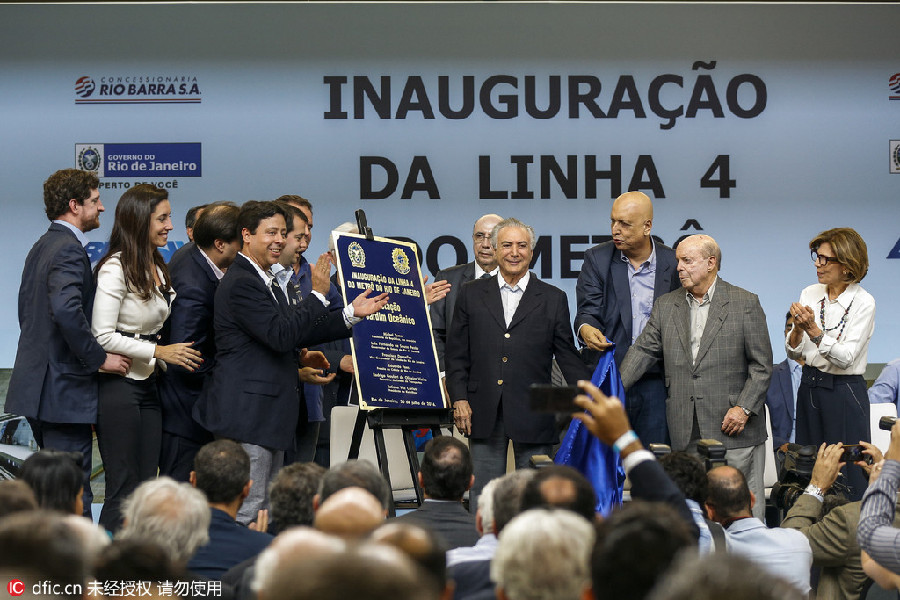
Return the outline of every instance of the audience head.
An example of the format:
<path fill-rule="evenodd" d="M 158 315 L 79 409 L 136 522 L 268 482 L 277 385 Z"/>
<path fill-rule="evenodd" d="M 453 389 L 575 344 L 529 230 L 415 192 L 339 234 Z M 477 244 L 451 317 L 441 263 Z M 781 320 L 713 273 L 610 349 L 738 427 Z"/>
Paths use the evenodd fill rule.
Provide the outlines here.
<path fill-rule="evenodd" d="M 711 520 L 721 523 L 740 517 L 747 517 L 752 516 L 751 510 L 755 501 L 742 472 L 732 466 L 721 466 L 708 471 L 708 496 L 706 500 L 706 509 Z"/>
<path fill-rule="evenodd" d="M 370 540 L 377 544 L 383 544 L 395 547 L 416 563 L 428 577 L 429 582 L 433 583 L 437 594 L 452 593 L 452 587 L 448 587 L 446 549 L 432 530 L 418 525 L 393 521 L 382 525 L 372 533 Z"/>
<path fill-rule="evenodd" d="M 534 509 L 525 511 L 513 518 L 501 533 L 496 551 L 491 563 L 491 579 L 497 583 L 497 600 L 579 600 L 590 586 L 590 559 L 594 536 L 593 526 L 587 520 L 567 510 Z"/>
<path fill-rule="evenodd" d="M 231 440 L 219 439 L 203 446 L 197 453 L 194 460 L 194 469 L 191 474 L 191 481 L 195 487 L 205 494 L 208 502 L 218 504 L 229 504 L 246 496 L 250 487 L 250 457 L 241 445 Z"/>
<path fill-rule="evenodd" d="M 99 189 L 99 179 L 96 173 L 77 169 L 62 169 L 51 175 L 45 182 L 43 186 L 45 210 L 48 219 L 56 220 L 69 211 L 70 201 L 74 200 L 76 205 L 81 206 L 90 198 L 94 190 Z M 83 231 L 89 231 L 99 226 L 99 219 L 94 227 L 82 228 Z"/>
<path fill-rule="evenodd" d="M 0 482 L 0 518 L 14 513 L 35 510 L 38 508 L 38 503 L 34 493 L 30 486 L 26 483 L 20 480 L 4 480 Z"/>
<path fill-rule="evenodd" d="M 703 508 L 708 496 L 708 480 L 705 465 L 696 457 L 686 452 L 676 451 L 662 456 L 659 461 L 665 472 L 687 498 L 696 502 Z"/>
<path fill-rule="evenodd" d="M 384 511 L 388 509 L 392 492 L 388 483 L 380 472 L 371 462 L 364 460 L 349 460 L 331 467 L 323 476 L 315 502 L 318 507 L 330 496 L 340 490 L 349 487 L 360 487 L 370 492 L 381 504 Z"/>
<path fill-rule="evenodd" d="M 433 499 L 442 500 L 461 501 L 465 492 L 470 488 L 474 481 L 472 460 L 468 447 L 461 441 L 451 436 L 436 436 L 426 443 L 419 473 L 420 483 L 425 495 Z"/>
<path fill-rule="evenodd" d="M 696 542 L 688 526 L 673 508 L 663 504 L 634 501 L 613 512 L 609 518 L 599 524 L 591 561 L 593 592 L 596 600 L 643 600 L 656 582 L 668 569 L 680 551 L 696 548 Z"/>
<path fill-rule="evenodd" d="M 494 528 L 494 492 L 500 478 L 496 478 L 489 481 L 482 489 L 481 494 L 478 496 L 476 518 L 476 527 L 482 535 L 495 533 Z"/>
<path fill-rule="evenodd" d="M 30 486 L 41 508 L 79 515 L 83 514 L 83 488 L 84 474 L 81 466 L 83 458 L 80 453 L 62 452 L 50 450 L 42 450 L 33 454 L 24 462 L 18 478 Z"/>
<path fill-rule="evenodd" d="M 269 489 L 270 507 L 270 531 L 276 534 L 290 527 L 297 525 L 312 526 L 314 518 L 313 501 L 326 469 L 314 463 L 294 463 L 279 470 Z"/>
<path fill-rule="evenodd" d="M 534 508 L 559 508 L 568 510 L 580 515 L 591 522 L 595 519 L 597 498 L 593 486 L 584 476 L 572 467 L 561 465 L 550 465 L 536 470 L 535 474 L 526 484 L 523 491 L 521 505 L 521 512 Z"/>
<path fill-rule="evenodd" d="M 288 563 L 301 562 L 323 556 L 342 553 L 347 549 L 346 541 L 307 527 L 295 527 L 286 530 L 275 538 L 272 542 L 259 556 L 255 565 L 254 577 L 250 586 L 253 591 L 257 593 L 271 582 L 277 572 L 290 571 Z"/>
<path fill-rule="evenodd" d="M 394 548 L 378 545 L 365 544 L 345 552 L 303 557 L 291 556 L 285 557 L 271 576 L 259 589 L 258 600 L 436 600 L 437 596 L 427 584 L 421 572 L 410 559 Z M 352 564 L 352 574 L 347 571 Z"/>
<path fill-rule="evenodd" d="M 87 576 L 87 566 L 81 538 L 74 528 L 67 524 L 64 516 L 54 512 L 37 510 L 12 514 L 0 520 L 0 576 L 6 580 L 17 579 L 27 583 L 25 591 L 30 591 L 30 586 L 37 581 L 51 581 L 59 586 L 61 593 L 69 586 L 79 585 L 82 590 Z M 57 597 L 81 599 L 83 594 L 68 594 L 60 593 Z"/>
<path fill-rule="evenodd" d="M 207 500 L 203 493 L 186 483 L 178 483 L 167 476 L 143 482 L 125 502 L 123 507 L 124 523 L 117 537 L 121 539 L 133 539 L 155 543 L 169 550 L 171 559 L 178 565 L 186 564 L 198 547 L 208 542 L 208 531 L 211 515 Z"/>
<path fill-rule="evenodd" d="M 380 502 L 367 490 L 357 487 L 343 488 L 329 497 L 317 508 L 314 520 L 314 527 L 320 531 L 347 539 L 361 538 L 367 535 L 384 522 L 385 512 Z"/>
<path fill-rule="evenodd" d="M 110 544 L 110 539 L 105 530 L 100 526 L 95 524 L 90 520 L 85 518 L 81 515 L 70 514 L 64 516 L 64 521 L 68 527 L 74 531 L 77 536 L 82 548 L 82 555 L 89 570 L 92 567 L 101 551 Z"/>
<path fill-rule="evenodd" d="M 719 552 L 700 556 L 686 553 L 677 560 L 666 577 L 661 579 L 647 600 L 719 600 L 725 598 L 729 600 L 804 600 L 808 597 L 788 582 L 774 576 L 756 564 L 738 555 Z"/>
<path fill-rule="evenodd" d="M 99 553 L 92 575 L 98 581 L 120 581 L 151 582 L 150 590 L 154 590 L 158 582 L 168 581 L 172 582 L 189 579 L 185 572 L 173 565 L 168 551 L 162 546 L 150 541 L 134 539 L 116 539 Z"/>
<path fill-rule="evenodd" d="M 520 469 L 507 474 L 497 480 L 492 496 L 493 512 L 493 532 L 499 536 L 503 529 L 521 510 L 522 495 L 526 484 L 535 474 L 534 469 Z"/>

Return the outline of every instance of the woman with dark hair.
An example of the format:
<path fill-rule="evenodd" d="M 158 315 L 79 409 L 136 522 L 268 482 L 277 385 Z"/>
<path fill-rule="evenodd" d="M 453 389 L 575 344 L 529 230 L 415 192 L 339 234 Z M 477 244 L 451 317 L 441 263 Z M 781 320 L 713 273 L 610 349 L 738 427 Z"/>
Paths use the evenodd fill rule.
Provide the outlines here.
<path fill-rule="evenodd" d="M 167 268 L 158 248 L 166 245 L 168 233 L 173 229 L 167 192 L 152 185 L 139 184 L 126 191 L 118 202 L 107 254 L 100 261 L 95 270 L 97 287 L 93 309 L 92 329 L 101 346 L 108 352 L 129 356 L 132 360 L 131 368 L 125 376 L 101 374 L 99 380 L 99 404 L 97 420 L 98 442 L 106 478 L 106 496 L 100 519 L 100 524 L 113 532 L 121 526 L 120 504 L 143 481 L 156 476 L 161 442 L 161 409 L 156 387 L 155 370 L 175 363 L 192 372 L 202 360 L 199 352 L 190 347 L 191 343 L 158 345 L 158 334 L 168 316 L 174 295 Z"/>
<path fill-rule="evenodd" d="M 40 508 L 81 516 L 83 512 L 83 488 L 82 455 L 78 453 L 41 450 L 26 459 L 19 474 L 19 479 L 28 485 L 33 492 Z"/>
<path fill-rule="evenodd" d="M 867 246 L 859 234 L 851 228 L 836 228 L 821 232 L 809 244 L 818 282 L 802 290 L 799 301 L 792 304 L 789 311 L 795 322 L 786 339 L 787 355 L 794 360 L 805 359 L 797 396 L 795 441 L 803 446 L 840 443 L 851 444 L 870 441 L 869 420 L 870 411 L 864 374 L 867 364 L 867 350 L 874 328 L 875 302 L 872 296 L 858 284 L 868 271 Z M 851 488 L 851 499 L 861 499 L 868 479 L 859 467 L 844 466 Z"/>

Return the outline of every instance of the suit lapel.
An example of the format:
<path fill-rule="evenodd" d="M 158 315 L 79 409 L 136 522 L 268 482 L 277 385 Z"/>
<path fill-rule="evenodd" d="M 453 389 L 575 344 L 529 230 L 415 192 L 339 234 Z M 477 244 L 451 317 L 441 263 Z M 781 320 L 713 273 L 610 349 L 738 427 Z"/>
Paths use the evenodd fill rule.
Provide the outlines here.
<path fill-rule="evenodd" d="M 543 290 L 538 279 L 532 273 L 529 283 L 511 320 L 509 328 L 510 330 L 523 320 L 528 314 L 536 309 L 543 304 L 542 295 L 543 297 Z M 502 301 L 501 303 L 501 315 L 502 313 Z"/>
<path fill-rule="evenodd" d="M 265 284 L 263 280 L 259 275 L 255 267 L 250 261 L 250 260 L 239 254 L 232 264 L 230 268 L 234 268 L 236 265 L 247 272 L 252 277 L 252 281 L 256 282 L 265 292 L 273 307 L 281 313 L 281 306 L 275 297 L 271 288 Z"/>
<path fill-rule="evenodd" d="M 501 297 L 498 284 L 495 277 L 484 281 L 486 282 L 481 286 L 478 282 L 472 283 L 473 286 L 478 285 L 481 289 L 482 297 L 484 304 L 488 311 L 497 322 L 502 329 L 506 331 L 506 327 Z"/>
<path fill-rule="evenodd" d="M 689 329 L 690 315 L 690 309 L 687 304 L 687 300 L 683 294 L 679 293 L 676 297 L 674 303 L 674 312 L 673 316 L 676 330 L 684 350 L 690 356 L 691 350 Z"/>
<path fill-rule="evenodd" d="M 669 292 L 670 290 L 671 274 L 670 272 L 672 269 L 671 265 L 661 259 L 659 252 L 657 252 L 656 270 L 654 286 L 654 299 L 659 297 Z"/>
<path fill-rule="evenodd" d="M 474 280 L 475 276 L 475 262 L 470 262 L 472 263 L 468 263 L 463 271 L 463 275 L 460 284 L 465 283 Z"/>
<path fill-rule="evenodd" d="M 785 369 L 779 370 L 778 374 L 780 381 L 783 397 L 787 399 L 786 408 L 792 422 L 795 417 L 795 404 L 793 401 L 793 389 L 791 375 L 791 365 L 785 360 Z"/>
<path fill-rule="evenodd" d="M 219 280 L 216 277 L 206 259 L 199 248 L 200 247 L 195 246 L 190 251 L 192 260 L 198 265 L 201 270 L 213 284 L 218 285 Z"/>
<path fill-rule="evenodd" d="M 626 339 L 632 340 L 632 314 L 630 285 L 628 279 L 628 267 L 622 259 L 622 255 L 620 251 L 616 250 L 612 255 L 610 269 L 613 285 L 617 300 L 621 322 L 626 334 Z"/>
<path fill-rule="evenodd" d="M 698 365 L 709 349 L 727 316 L 728 306 L 730 299 L 730 291 L 727 283 L 719 279 L 716 285 L 716 290 L 711 301 L 707 318 L 696 359 L 694 363 Z"/>

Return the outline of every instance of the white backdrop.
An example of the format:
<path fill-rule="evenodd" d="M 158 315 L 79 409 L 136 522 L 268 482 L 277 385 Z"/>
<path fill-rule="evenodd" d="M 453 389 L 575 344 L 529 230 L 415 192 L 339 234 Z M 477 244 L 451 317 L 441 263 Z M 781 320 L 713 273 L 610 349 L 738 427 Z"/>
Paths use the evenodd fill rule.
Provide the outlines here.
<path fill-rule="evenodd" d="M 102 179 L 103 227 L 89 234 L 95 243 L 107 240 L 121 186 L 149 180 L 169 185 L 177 222 L 190 206 L 217 200 L 270 199 L 289 192 L 307 196 L 316 206 L 312 253 L 326 250 L 327 230 L 364 208 L 377 235 L 412 237 L 427 253 L 425 272 L 457 262 L 448 235 L 469 246 L 471 224 L 482 213 L 495 212 L 529 222 L 542 237 L 536 273 L 567 291 L 574 309 L 574 280 L 592 236 L 607 235 L 611 199 L 634 184 L 655 199 L 654 233 L 669 244 L 701 227 L 723 246 L 723 278 L 759 294 L 767 314 L 776 357 L 783 356 L 779 340 L 786 308 L 815 277 L 806 244 L 818 231 L 835 226 L 854 226 L 868 242 L 871 268 L 863 284 L 878 301 L 876 332 L 870 348 L 870 363 L 897 357 L 899 276 L 900 257 L 899 175 L 892 173 L 891 141 L 900 136 L 900 86 L 890 78 L 900 70 L 896 40 L 898 5 L 520 4 L 324 4 L 268 5 L 0 5 L 0 201 L 9 243 L 0 271 L 0 367 L 12 366 L 17 336 L 16 296 L 24 255 L 46 226 L 40 184 L 55 169 L 77 166 L 77 152 L 117 144 L 133 153 L 154 143 L 172 162 L 185 143 L 201 145 L 197 168 Z M 389 182 L 384 167 L 371 167 L 372 184 L 365 187 L 360 164 L 386 160 L 397 166 L 397 190 L 380 199 L 368 199 Z M 701 179 L 719 155 L 730 169 L 709 174 L 714 181 L 733 179 L 734 187 L 701 187 Z M 471 112 L 464 118 L 450 118 L 471 100 Z M 402 193 L 413 164 L 417 165 L 407 194 Z M 170 239 L 185 240 L 180 224 Z M 590 177 L 589 170 L 614 173 Z"/>

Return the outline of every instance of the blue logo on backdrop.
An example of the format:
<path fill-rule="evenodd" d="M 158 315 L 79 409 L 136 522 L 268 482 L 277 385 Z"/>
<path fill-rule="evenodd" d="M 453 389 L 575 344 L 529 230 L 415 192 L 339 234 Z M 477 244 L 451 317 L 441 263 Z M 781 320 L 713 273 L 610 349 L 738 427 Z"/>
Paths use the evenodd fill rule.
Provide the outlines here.
<path fill-rule="evenodd" d="M 198 177 L 202 176 L 201 143 L 166 143 L 86 144 L 81 143 L 75 146 L 77 168 L 96 172 L 99 177 Z"/>

